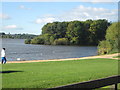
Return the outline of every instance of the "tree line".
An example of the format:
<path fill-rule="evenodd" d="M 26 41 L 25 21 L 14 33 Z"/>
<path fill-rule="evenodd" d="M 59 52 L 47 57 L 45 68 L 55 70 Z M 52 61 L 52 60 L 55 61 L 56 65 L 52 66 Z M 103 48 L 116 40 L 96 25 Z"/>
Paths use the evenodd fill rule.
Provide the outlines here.
<path fill-rule="evenodd" d="M 42 27 L 42 34 L 32 39 L 28 39 L 24 42 L 27 44 L 36 44 L 53 45 L 98 45 L 99 41 L 104 40 L 105 38 L 105 36 L 107 28 L 112 24 L 105 19 L 101 19 L 97 20 L 93 20 L 79 21 L 62 22 L 58 22 L 48 23 Z"/>
<path fill-rule="evenodd" d="M 18 39 L 32 39 L 38 35 L 28 34 L 10 34 L 0 33 L 1 38 L 5 38 Z"/>

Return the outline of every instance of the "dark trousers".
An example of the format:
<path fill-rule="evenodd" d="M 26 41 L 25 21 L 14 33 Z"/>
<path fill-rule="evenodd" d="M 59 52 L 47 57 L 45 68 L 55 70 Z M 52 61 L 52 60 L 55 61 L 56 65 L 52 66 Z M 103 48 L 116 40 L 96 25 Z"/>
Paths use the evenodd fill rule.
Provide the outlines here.
<path fill-rule="evenodd" d="M 2 57 L 2 64 L 5 64 L 7 60 L 6 61 L 6 57 Z"/>

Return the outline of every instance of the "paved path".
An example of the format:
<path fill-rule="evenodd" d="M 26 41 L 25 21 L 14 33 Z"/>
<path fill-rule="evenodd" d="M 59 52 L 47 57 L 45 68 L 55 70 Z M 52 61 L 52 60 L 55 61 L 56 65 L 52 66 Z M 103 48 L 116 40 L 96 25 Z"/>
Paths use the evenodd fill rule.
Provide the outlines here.
<path fill-rule="evenodd" d="M 96 56 L 84 57 L 78 58 L 74 58 L 60 59 L 56 59 L 42 60 L 37 60 L 23 61 L 9 61 L 6 63 L 25 63 L 38 62 L 42 62 L 55 61 L 61 61 L 70 60 L 74 60 L 87 59 L 100 58 L 108 58 L 113 59 L 117 59 L 119 58 L 114 58 L 112 57 L 120 55 L 120 53 L 116 53 L 116 54 L 102 55 Z"/>

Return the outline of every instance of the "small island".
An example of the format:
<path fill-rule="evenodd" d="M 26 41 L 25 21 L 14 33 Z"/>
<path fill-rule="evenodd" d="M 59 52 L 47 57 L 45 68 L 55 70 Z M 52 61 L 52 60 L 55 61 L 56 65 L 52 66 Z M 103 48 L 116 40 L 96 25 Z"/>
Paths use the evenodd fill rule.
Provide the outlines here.
<path fill-rule="evenodd" d="M 24 43 L 29 44 L 36 44 L 53 45 L 80 45 L 84 46 L 89 45 L 98 45 L 99 41 L 100 41 L 105 39 L 106 29 L 112 24 L 105 19 L 97 19 L 99 20 L 94 20 L 78 21 L 62 22 L 57 22 L 49 23 L 45 24 L 42 28 L 42 34 L 37 37 L 33 38 L 30 42 L 30 40 L 28 40 Z"/>
<path fill-rule="evenodd" d="M 71 45 L 88 46 L 98 46 L 98 54 L 105 54 L 114 53 L 118 52 L 118 48 L 119 48 L 118 42 L 120 42 L 119 38 L 120 38 L 118 30 L 117 26 L 118 28 L 119 23 L 115 22 L 113 23 L 109 22 L 105 19 L 99 19 L 97 20 L 92 20 L 80 21 L 62 22 L 58 22 L 48 23 L 42 27 L 42 34 L 38 36 L 33 38 L 34 39 L 29 39 L 25 40 L 25 44 L 31 44 L 54 45 Z"/>

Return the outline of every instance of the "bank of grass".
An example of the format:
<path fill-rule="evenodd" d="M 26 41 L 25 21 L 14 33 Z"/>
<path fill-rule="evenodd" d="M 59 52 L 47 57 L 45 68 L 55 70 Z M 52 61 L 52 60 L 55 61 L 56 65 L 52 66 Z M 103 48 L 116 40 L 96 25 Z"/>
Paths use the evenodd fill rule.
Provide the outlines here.
<path fill-rule="evenodd" d="M 3 70 L 2 77 L 3 82 L 2 84 L 3 88 L 49 88 L 64 85 L 71 84 L 84 81 L 92 80 L 100 78 L 102 78 L 118 74 L 118 60 L 108 59 L 91 59 L 87 60 L 80 60 L 66 61 L 62 61 L 44 62 L 24 63 L 15 63 L 2 65 L 2 72 Z"/>

